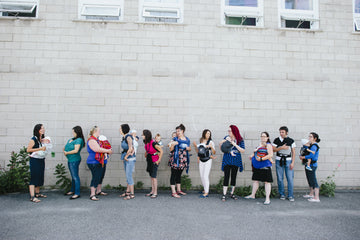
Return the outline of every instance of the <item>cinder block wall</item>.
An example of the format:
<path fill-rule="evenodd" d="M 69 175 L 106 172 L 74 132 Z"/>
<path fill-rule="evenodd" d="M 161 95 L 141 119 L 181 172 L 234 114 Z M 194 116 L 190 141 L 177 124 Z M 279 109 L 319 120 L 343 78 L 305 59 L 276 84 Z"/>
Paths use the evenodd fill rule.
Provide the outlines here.
<path fill-rule="evenodd" d="M 218 154 L 211 171 L 211 183 L 215 184 L 223 174 L 221 170 L 221 156 L 218 144 L 225 135 L 229 124 L 236 124 L 245 138 L 246 152 L 243 156 L 246 170 L 238 175 L 238 185 L 251 185 L 251 169 L 249 155 L 258 143 L 261 131 L 268 130 L 273 140 L 277 136 L 280 125 L 287 125 L 299 151 L 300 139 L 307 137 L 310 131 L 318 132 L 321 138 L 318 177 L 323 181 L 340 163 L 335 182 L 340 186 L 360 186 L 359 139 L 360 109 L 360 35 L 352 32 L 352 1 L 320 1 L 320 31 L 278 29 L 277 1 L 265 1 L 265 28 L 220 27 L 220 1 L 210 0 L 186 0 L 184 8 L 184 24 L 160 24 L 138 23 L 138 1 L 125 0 L 125 10 L 124 23 L 77 21 L 77 1 L 41 0 L 39 7 L 39 20 L 18 20 L 0 19 L 0 120 L 0 163 L 2 168 L 8 161 L 11 151 L 16 151 L 22 146 L 27 145 L 35 123 L 43 123 L 49 136 L 55 141 L 56 158 L 46 157 L 46 186 L 56 183 L 53 175 L 55 164 L 67 162 L 61 151 L 75 125 L 81 125 L 86 135 L 92 126 L 98 125 L 113 145 L 115 153 L 111 158 L 104 184 L 117 185 L 126 183 L 120 156 L 120 137 L 118 129 L 121 123 L 128 123 L 141 134 L 143 128 L 162 134 L 165 145 L 175 127 L 181 122 L 187 127 L 186 134 L 192 141 L 198 141 L 204 128 L 211 129 L 217 146 Z M 134 180 L 150 184 L 145 164 L 143 144 L 140 142 Z M 159 185 L 169 185 L 168 150 L 167 148 L 158 173 Z M 83 150 L 80 174 L 82 185 L 89 186 L 90 173 L 86 165 L 87 151 Z M 297 157 L 295 168 L 295 187 L 307 187 L 303 169 Z M 194 185 L 201 184 L 194 152 L 189 173 Z"/>

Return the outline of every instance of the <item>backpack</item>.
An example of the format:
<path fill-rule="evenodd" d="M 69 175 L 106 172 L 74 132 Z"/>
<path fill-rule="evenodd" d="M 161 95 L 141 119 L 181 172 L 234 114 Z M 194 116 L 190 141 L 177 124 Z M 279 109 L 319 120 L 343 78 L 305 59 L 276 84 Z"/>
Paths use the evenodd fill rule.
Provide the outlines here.
<path fill-rule="evenodd" d="M 198 156 L 202 162 L 205 162 L 209 160 L 210 158 L 210 152 L 208 147 L 207 149 L 204 145 L 200 145 L 198 149 Z M 209 145 L 210 141 L 209 139 L 206 144 L 207 145 Z"/>

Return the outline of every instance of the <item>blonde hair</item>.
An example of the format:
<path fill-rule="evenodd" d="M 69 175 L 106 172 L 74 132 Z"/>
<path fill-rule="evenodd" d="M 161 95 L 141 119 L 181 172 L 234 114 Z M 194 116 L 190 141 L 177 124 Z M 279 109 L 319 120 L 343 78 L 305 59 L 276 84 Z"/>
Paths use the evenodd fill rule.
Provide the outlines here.
<path fill-rule="evenodd" d="M 91 128 L 90 131 L 89 136 L 87 137 L 89 137 L 93 136 L 94 132 L 99 128 L 96 126 L 95 126 Z"/>

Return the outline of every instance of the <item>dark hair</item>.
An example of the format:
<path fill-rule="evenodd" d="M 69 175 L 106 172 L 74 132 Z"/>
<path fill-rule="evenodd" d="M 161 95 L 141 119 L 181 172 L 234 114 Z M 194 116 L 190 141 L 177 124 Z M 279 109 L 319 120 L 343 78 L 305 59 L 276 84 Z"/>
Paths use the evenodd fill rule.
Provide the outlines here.
<path fill-rule="evenodd" d="M 260 134 L 265 134 L 268 138 L 267 143 L 271 143 L 270 137 L 268 132 L 265 131 Z"/>
<path fill-rule="evenodd" d="M 180 125 L 175 128 L 178 129 L 179 129 L 183 131 L 184 133 L 185 131 L 185 126 L 182 124 L 180 124 Z"/>
<path fill-rule="evenodd" d="M 150 130 L 145 129 L 144 131 L 143 129 L 143 134 L 145 137 L 144 141 L 143 139 L 144 144 L 150 143 L 152 139 L 152 134 Z"/>
<path fill-rule="evenodd" d="M 236 128 L 238 127 L 234 125 L 230 125 L 231 130 L 237 141 L 237 145 L 239 145 L 240 142 L 244 140 L 243 139 L 240 133 L 238 128 Z"/>
<path fill-rule="evenodd" d="M 311 134 L 317 143 L 318 143 L 322 140 L 320 139 L 318 134 L 314 132 L 309 133 Z"/>
<path fill-rule="evenodd" d="M 83 141 L 83 146 L 85 146 L 85 140 L 83 135 L 82 128 L 80 126 L 76 126 L 74 127 L 73 128 L 74 132 L 76 133 L 76 137 L 72 139 L 74 139 L 74 140 L 78 138 L 81 138 Z"/>
<path fill-rule="evenodd" d="M 130 129 L 129 125 L 127 124 L 122 124 L 121 127 L 122 132 L 125 134 L 129 133 Z"/>
<path fill-rule="evenodd" d="M 36 124 L 33 130 L 33 134 L 40 142 L 40 139 L 45 137 L 43 133 L 43 135 L 40 135 L 39 131 L 40 131 L 42 126 L 44 125 L 42 124 Z"/>
<path fill-rule="evenodd" d="M 209 140 L 212 140 L 212 135 L 210 130 L 208 129 L 204 129 L 202 135 L 202 137 L 200 139 L 200 143 L 207 138 L 206 137 L 207 132 L 210 132 L 210 135 Z"/>
<path fill-rule="evenodd" d="M 279 131 L 283 130 L 286 131 L 287 134 L 289 130 L 288 129 L 286 126 L 283 126 L 279 128 Z"/>

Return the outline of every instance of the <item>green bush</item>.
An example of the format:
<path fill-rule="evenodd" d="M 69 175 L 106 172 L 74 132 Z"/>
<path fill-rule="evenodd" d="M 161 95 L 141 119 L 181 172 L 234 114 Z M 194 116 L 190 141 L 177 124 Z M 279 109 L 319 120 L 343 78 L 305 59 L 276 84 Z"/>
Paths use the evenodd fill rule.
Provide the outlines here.
<path fill-rule="evenodd" d="M 182 175 L 181 178 L 181 184 L 182 188 L 183 188 L 187 191 L 191 189 L 192 187 L 192 182 L 189 176 L 190 175 Z"/>
<path fill-rule="evenodd" d="M 250 195 L 252 192 L 252 186 L 248 185 L 250 186 L 245 186 L 237 187 L 235 190 L 235 195 L 237 195 L 243 197 Z M 260 185 L 256 193 L 255 197 L 258 198 L 265 198 L 266 196 L 265 187 Z M 271 188 L 270 198 L 271 197 L 276 197 L 277 193 L 277 190 L 273 188 Z"/>
<path fill-rule="evenodd" d="M 65 192 L 69 192 L 71 189 L 71 183 L 72 183 L 71 179 L 67 177 L 67 174 L 65 166 L 62 164 L 57 164 L 55 170 L 54 174 L 58 180 L 57 180 L 56 184 L 59 188 L 64 190 Z"/>
<path fill-rule="evenodd" d="M 335 183 L 333 179 L 333 176 L 328 176 L 325 181 L 322 181 L 322 183 L 320 187 L 320 194 L 326 196 L 330 197 L 334 197 L 335 195 L 336 184 Z"/>
<path fill-rule="evenodd" d="M 142 181 L 138 181 L 135 185 L 135 189 L 143 189 L 144 183 Z"/>
<path fill-rule="evenodd" d="M 29 165 L 28 166 L 29 159 L 29 155 L 27 152 L 25 147 L 20 149 L 19 153 L 12 152 L 10 161 L 7 166 L 9 170 L 4 169 L 0 174 L 0 194 L 15 192 L 27 189 L 29 182 L 30 178 Z"/>
<path fill-rule="evenodd" d="M 123 191 L 127 188 L 125 187 L 120 184 L 117 186 L 112 188 L 119 191 Z"/>
<path fill-rule="evenodd" d="M 104 189 L 107 190 L 111 190 L 113 187 L 109 184 L 108 184 L 104 186 Z"/>

